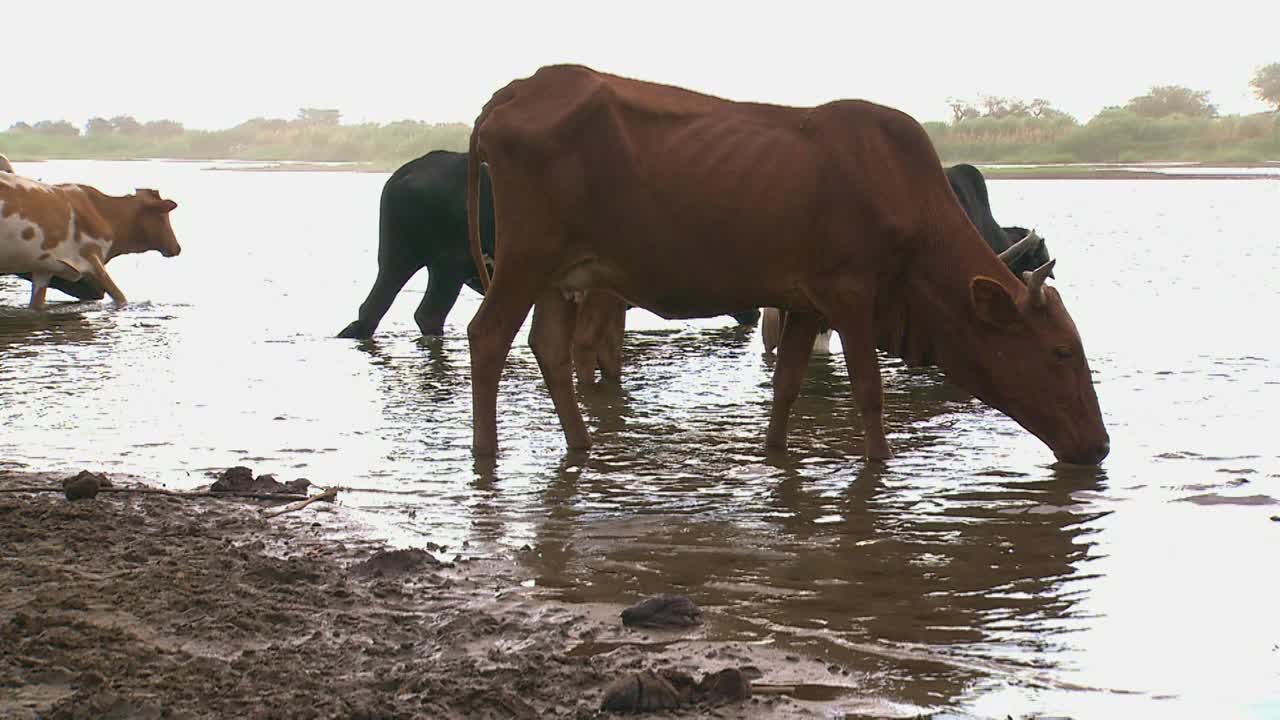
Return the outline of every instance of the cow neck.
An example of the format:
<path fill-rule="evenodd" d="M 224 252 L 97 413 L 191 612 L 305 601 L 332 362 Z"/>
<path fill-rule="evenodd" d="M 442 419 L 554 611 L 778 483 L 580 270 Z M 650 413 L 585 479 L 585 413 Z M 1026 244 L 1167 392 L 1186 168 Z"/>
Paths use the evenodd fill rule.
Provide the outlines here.
<path fill-rule="evenodd" d="M 138 203 L 133 201 L 136 196 L 110 196 L 90 186 L 80 186 L 85 193 L 93 207 L 106 223 L 106 231 L 110 240 L 107 257 L 103 260 L 109 260 L 119 255 L 139 252 L 136 241 L 138 217 Z"/>
<path fill-rule="evenodd" d="M 989 249 L 973 229 L 966 228 L 955 231 L 922 250 L 908 267 L 899 294 L 888 304 L 889 312 L 884 314 L 888 327 L 881 328 L 881 337 L 896 338 L 896 342 L 882 342 L 881 348 L 901 358 L 910 365 L 936 365 L 957 383 L 975 393 L 982 394 L 985 390 L 982 371 L 967 359 L 966 339 L 975 336 L 977 319 L 972 310 L 970 284 L 975 277 L 984 276 L 1000 282 L 1017 298 L 1021 285 L 1003 263 Z"/>

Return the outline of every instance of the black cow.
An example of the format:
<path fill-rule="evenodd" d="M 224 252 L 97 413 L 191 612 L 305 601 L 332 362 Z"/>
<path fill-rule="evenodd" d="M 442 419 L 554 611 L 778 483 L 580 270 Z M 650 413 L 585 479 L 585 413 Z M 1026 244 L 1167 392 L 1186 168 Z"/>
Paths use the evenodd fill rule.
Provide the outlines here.
<path fill-rule="evenodd" d="M 977 168 L 968 164 L 958 164 L 944 169 L 945 173 L 962 207 L 983 238 L 997 254 L 1002 252 L 1027 235 L 1029 231 L 1025 228 L 1013 226 L 1003 227 L 995 220 L 992 213 L 985 179 Z M 1037 246 L 1008 263 L 1017 278 L 1021 278 L 1024 271 L 1032 271 L 1046 264 L 1051 257 L 1042 239 Z"/>
<path fill-rule="evenodd" d="M 414 315 L 422 335 L 442 336 L 445 321 L 464 284 L 481 293 L 479 278 L 469 250 L 465 196 L 468 156 L 464 153 L 434 151 L 400 166 L 386 182 L 381 194 L 379 224 L 378 273 L 370 293 L 359 309 L 358 319 L 338 333 L 342 338 L 367 338 L 371 336 L 403 286 L 416 272 L 425 267 L 429 273 L 428 287 Z M 486 256 L 492 257 L 494 244 L 493 203 L 488 174 L 481 177 L 481 213 L 491 221 L 482 224 L 481 245 Z"/>
<path fill-rule="evenodd" d="M 381 196 L 379 226 L 378 274 L 372 289 L 359 310 L 358 318 L 339 333 L 342 338 L 370 338 L 399 291 L 418 270 L 427 267 L 429 274 L 428 288 L 415 314 L 415 319 L 424 336 L 442 336 L 445 321 L 464 284 L 482 294 L 478 275 L 469 250 L 465 196 L 468 154 L 445 151 L 433 151 L 402 166 L 386 181 Z M 494 250 L 494 231 L 492 191 L 486 170 L 480 180 L 481 246 L 486 257 L 492 258 Z M 758 311 L 750 310 L 733 316 L 741 323 L 750 324 L 759 317 Z"/>

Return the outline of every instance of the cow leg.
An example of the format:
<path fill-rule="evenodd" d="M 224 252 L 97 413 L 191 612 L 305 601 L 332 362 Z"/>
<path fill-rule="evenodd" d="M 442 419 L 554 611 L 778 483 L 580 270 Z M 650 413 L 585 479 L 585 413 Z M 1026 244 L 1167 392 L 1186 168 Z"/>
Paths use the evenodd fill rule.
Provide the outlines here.
<path fill-rule="evenodd" d="M 538 288 L 530 282 L 517 286 L 525 279 L 514 275 L 500 282 L 496 273 L 494 282 L 468 326 L 473 402 L 473 454 L 478 457 L 493 457 L 497 451 L 496 408 L 499 379 L 514 338 L 529 312 L 537 293 Z M 546 277 L 538 273 L 532 273 L 531 278 Z"/>
<path fill-rule="evenodd" d="M 122 292 L 108 273 L 102 260 L 96 253 L 91 253 L 88 258 L 93 267 L 94 276 L 112 298 L 114 302 L 117 306 L 122 306 L 126 304 L 127 300 Z"/>
<path fill-rule="evenodd" d="M 373 335 L 381 320 L 393 303 L 396 296 L 407 282 L 422 266 L 413 264 L 401 265 L 380 262 L 375 282 L 365 301 L 361 305 L 358 312 L 358 319 L 347 326 L 338 334 L 338 338 L 350 338 L 365 339 Z"/>
<path fill-rule="evenodd" d="M 774 395 L 765 445 L 772 448 L 785 449 L 787 445 L 787 428 L 790 410 L 798 395 L 803 382 L 819 325 L 819 317 L 816 313 L 788 312 L 782 328 L 773 381 Z"/>
<path fill-rule="evenodd" d="M 776 308 L 762 308 L 761 332 L 764 348 L 767 353 L 772 353 L 778 347 L 782 334 L 785 317 L 783 312 Z"/>
<path fill-rule="evenodd" d="M 590 437 L 578 406 L 573 387 L 573 366 L 571 358 L 571 345 L 574 334 L 576 307 L 572 299 L 567 299 L 559 289 L 553 287 L 542 294 L 535 306 L 529 341 L 551 396 L 565 436 L 568 448 L 572 450 L 584 450 L 590 448 Z"/>
<path fill-rule="evenodd" d="M 446 272 L 431 270 L 428 287 L 414 315 L 415 320 L 423 336 L 443 336 L 445 320 L 455 303 L 463 285 L 463 278 L 455 276 L 446 276 Z"/>
<path fill-rule="evenodd" d="M 855 398 L 863 421 L 865 438 L 865 455 L 870 460 L 885 460 L 892 456 L 886 437 L 883 420 L 883 389 L 874 333 L 874 299 L 861 293 L 824 304 L 833 329 L 840 333 L 845 359 Z"/>
<path fill-rule="evenodd" d="M 622 299 L 606 291 L 593 290 L 582 293 L 582 300 L 578 303 L 577 316 L 573 334 L 572 356 L 579 386 L 589 386 L 595 383 L 595 370 L 599 367 L 603 379 L 619 381 L 621 373 L 621 348 L 625 324 L 626 303 Z"/>
<path fill-rule="evenodd" d="M 46 305 L 46 295 L 48 286 L 53 276 L 49 273 L 41 273 L 37 272 L 30 275 L 32 286 L 29 307 L 33 310 L 38 310 L 43 309 Z"/>
<path fill-rule="evenodd" d="M 605 319 L 601 306 L 602 294 L 598 291 L 574 292 L 575 317 L 571 347 L 571 357 L 579 387 L 587 387 L 595 384 L 598 364 L 598 354 L 596 349 L 604 330 L 603 325 Z"/>
<path fill-rule="evenodd" d="M 611 302 L 606 324 L 600 340 L 597 353 L 602 377 L 616 383 L 621 382 L 622 364 L 622 349 L 625 333 L 625 324 L 627 309 L 625 301 L 608 293 Z"/>

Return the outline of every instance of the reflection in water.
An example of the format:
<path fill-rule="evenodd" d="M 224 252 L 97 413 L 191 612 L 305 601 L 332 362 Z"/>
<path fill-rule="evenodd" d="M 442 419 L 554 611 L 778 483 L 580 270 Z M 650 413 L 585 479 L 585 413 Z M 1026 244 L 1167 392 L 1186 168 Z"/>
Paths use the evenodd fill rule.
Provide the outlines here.
<path fill-rule="evenodd" d="M 205 483 L 204 469 L 247 463 L 257 470 L 372 491 L 344 493 L 344 508 L 402 544 L 442 543 L 477 556 L 514 551 L 543 588 L 569 600 L 622 604 L 648 592 L 685 591 L 709 609 L 705 638 L 755 641 L 852 669 L 858 692 L 965 716 L 1262 717 L 1280 701 L 1280 621 L 1267 549 L 1274 547 L 1276 505 L 1240 503 L 1279 498 L 1280 462 L 1272 430 L 1280 393 L 1280 337 L 1250 323 L 1280 311 L 1280 286 L 1255 280 L 1280 274 L 1275 237 L 1275 183 L 998 181 L 990 184 L 993 202 L 1053 229 L 1062 291 L 1085 340 L 1114 447 L 1103 469 L 1056 466 L 1042 443 L 929 371 L 884 359 L 886 417 L 896 458 L 885 466 L 863 463 L 860 421 L 841 355 L 814 357 L 792 415 L 789 452 L 764 450 L 773 365 L 754 332 L 723 319 L 671 323 L 640 311 L 629 312 L 623 383 L 588 390 L 579 397 L 596 444 L 589 453 L 568 453 L 535 362 L 522 338 L 503 372 L 498 461 L 471 457 L 469 357 L 464 329 L 480 299 L 464 292 L 441 339 L 421 339 L 411 317 L 427 278 L 411 282 L 374 340 L 359 343 L 329 337 L 363 296 L 376 259 L 377 200 L 385 174 L 202 172 L 200 164 L 49 162 L 40 167 L 45 180 L 88 182 L 113 193 L 151 185 L 180 200 L 173 222 L 185 249 L 179 260 L 119 257 L 111 270 L 136 302 L 117 310 L 108 303 L 65 304 L 43 314 L 26 311 L 28 284 L 0 278 L 0 462 L 49 469 L 138 473 L 177 488 Z M 1214 497 L 1213 505 L 1181 501 L 1189 496 Z M 342 238 L 315 252 L 314 238 Z"/>

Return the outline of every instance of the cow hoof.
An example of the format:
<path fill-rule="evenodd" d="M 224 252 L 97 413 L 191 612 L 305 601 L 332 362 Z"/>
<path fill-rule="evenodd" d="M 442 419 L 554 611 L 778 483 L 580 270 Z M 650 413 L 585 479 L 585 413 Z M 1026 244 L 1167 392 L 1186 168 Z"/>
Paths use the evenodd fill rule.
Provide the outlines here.
<path fill-rule="evenodd" d="M 337 337 L 347 339 L 367 339 L 372 336 L 372 332 L 368 331 L 360 321 L 354 321 L 338 333 Z"/>

